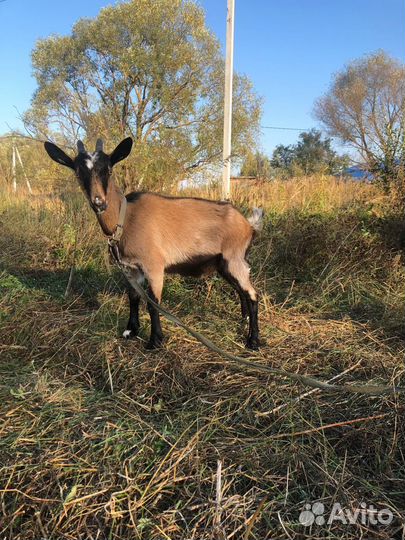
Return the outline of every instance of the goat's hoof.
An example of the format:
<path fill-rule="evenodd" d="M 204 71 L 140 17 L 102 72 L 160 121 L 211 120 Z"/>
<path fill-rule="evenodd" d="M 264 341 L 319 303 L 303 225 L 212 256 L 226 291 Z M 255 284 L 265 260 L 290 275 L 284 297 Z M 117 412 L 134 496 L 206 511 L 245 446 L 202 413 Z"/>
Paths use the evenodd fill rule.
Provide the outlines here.
<path fill-rule="evenodd" d="M 148 342 L 146 346 L 146 349 L 149 350 L 155 350 L 161 348 L 163 344 L 163 337 L 159 337 L 161 336 L 157 337 L 151 337 Z"/>
<path fill-rule="evenodd" d="M 248 338 L 246 342 L 246 348 L 252 350 L 259 350 L 260 346 L 260 342 L 258 338 Z"/>
<path fill-rule="evenodd" d="M 125 339 L 133 339 L 137 337 L 138 333 L 139 330 L 131 329 L 127 329 L 123 332 L 122 337 Z"/>

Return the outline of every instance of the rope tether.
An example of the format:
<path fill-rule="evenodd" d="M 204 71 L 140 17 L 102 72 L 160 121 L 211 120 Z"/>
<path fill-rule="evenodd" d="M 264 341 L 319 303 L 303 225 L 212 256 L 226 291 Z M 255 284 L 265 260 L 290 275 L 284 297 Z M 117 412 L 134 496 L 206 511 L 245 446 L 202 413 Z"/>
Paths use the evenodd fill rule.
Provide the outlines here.
<path fill-rule="evenodd" d="M 379 395 L 405 392 L 405 387 L 393 386 L 369 385 L 337 385 L 326 383 L 315 378 L 260 364 L 232 354 L 222 349 L 200 333 L 186 325 L 183 321 L 150 298 L 146 292 L 133 277 L 131 270 L 138 269 L 128 264 L 122 262 L 118 250 L 118 246 L 113 242 L 109 242 L 110 252 L 114 261 L 121 270 L 130 284 L 136 291 L 143 300 L 149 303 L 163 315 L 167 319 L 183 329 L 192 336 L 209 349 L 215 352 L 230 361 L 248 368 L 282 376 L 310 387 L 317 388 L 329 392 L 344 392 L 377 396 Z"/>

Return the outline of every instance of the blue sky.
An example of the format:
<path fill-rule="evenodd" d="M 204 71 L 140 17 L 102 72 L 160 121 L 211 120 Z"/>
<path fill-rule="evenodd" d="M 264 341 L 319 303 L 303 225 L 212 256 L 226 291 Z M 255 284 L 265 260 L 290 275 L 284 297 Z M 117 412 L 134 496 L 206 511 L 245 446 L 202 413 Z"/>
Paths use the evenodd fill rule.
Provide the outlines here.
<path fill-rule="evenodd" d="M 305 128 L 317 126 L 311 114 L 314 100 L 327 90 L 333 73 L 340 69 L 350 60 L 382 48 L 396 58 L 405 60 L 405 0 L 236 0 L 235 37 L 235 69 L 246 74 L 251 78 L 258 93 L 264 97 L 263 125 Z M 1 30 L 0 35 L 0 133 L 7 131 L 9 126 L 20 128 L 17 110 L 23 112 L 28 106 L 36 84 L 31 75 L 30 54 L 36 40 L 54 33 L 67 34 L 77 18 L 95 16 L 100 8 L 114 2 L 102 0 L 71 0 L 65 3 L 52 0 L 6 0 L 0 3 Z M 225 38 L 226 0 L 199 0 L 206 11 L 207 23 L 224 44 Z M 299 132 L 270 130 L 264 129 L 261 146 L 269 154 L 278 143 L 289 144 L 296 141 Z"/>

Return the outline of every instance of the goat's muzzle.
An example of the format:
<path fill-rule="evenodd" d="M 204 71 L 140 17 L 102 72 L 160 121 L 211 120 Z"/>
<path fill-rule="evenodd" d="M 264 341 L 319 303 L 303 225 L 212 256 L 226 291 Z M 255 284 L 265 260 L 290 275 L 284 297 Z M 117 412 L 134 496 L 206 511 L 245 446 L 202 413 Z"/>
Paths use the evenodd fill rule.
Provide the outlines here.
<path fill-rule="evenodd" d="M 100 214 L 104 212 L 107 208 L 107 202 L 101 198 L 97 196 L 96 196 L 94 200 L 93 202 L 92 200 L 92 206 L 96 213 Z"/>

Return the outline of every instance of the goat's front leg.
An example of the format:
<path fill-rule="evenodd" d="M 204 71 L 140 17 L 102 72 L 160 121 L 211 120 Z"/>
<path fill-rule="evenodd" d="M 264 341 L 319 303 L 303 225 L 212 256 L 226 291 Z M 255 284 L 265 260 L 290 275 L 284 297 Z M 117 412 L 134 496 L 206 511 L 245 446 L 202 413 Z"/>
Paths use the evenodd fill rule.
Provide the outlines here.
<path fill-rule="evenodd" d="M 138 336 L 139 331 L 140 327 L 139 316 L 139 312 L 140 296 L 130 284 L 128 290 L 128 295 L 130 311 L 129 319 L 128 321 L 126 330 L 122 333 L 124 338 L 129 339 Z"/>
<path fill-rule="evenodd" d="M 123 333 L 123 337 L 127 339 L 135 337 L 138 335 L 140 326 L 139 317 L 139 313 L 140 295 L 134 287 L 137 283 L 141 287 L 145 279 L 143 274 L 139 268 L 133 267 L 125 266 L 122 268 L 128 282 L 128 295 L 130 311 L 130 314 L 126 329 Z"/>

